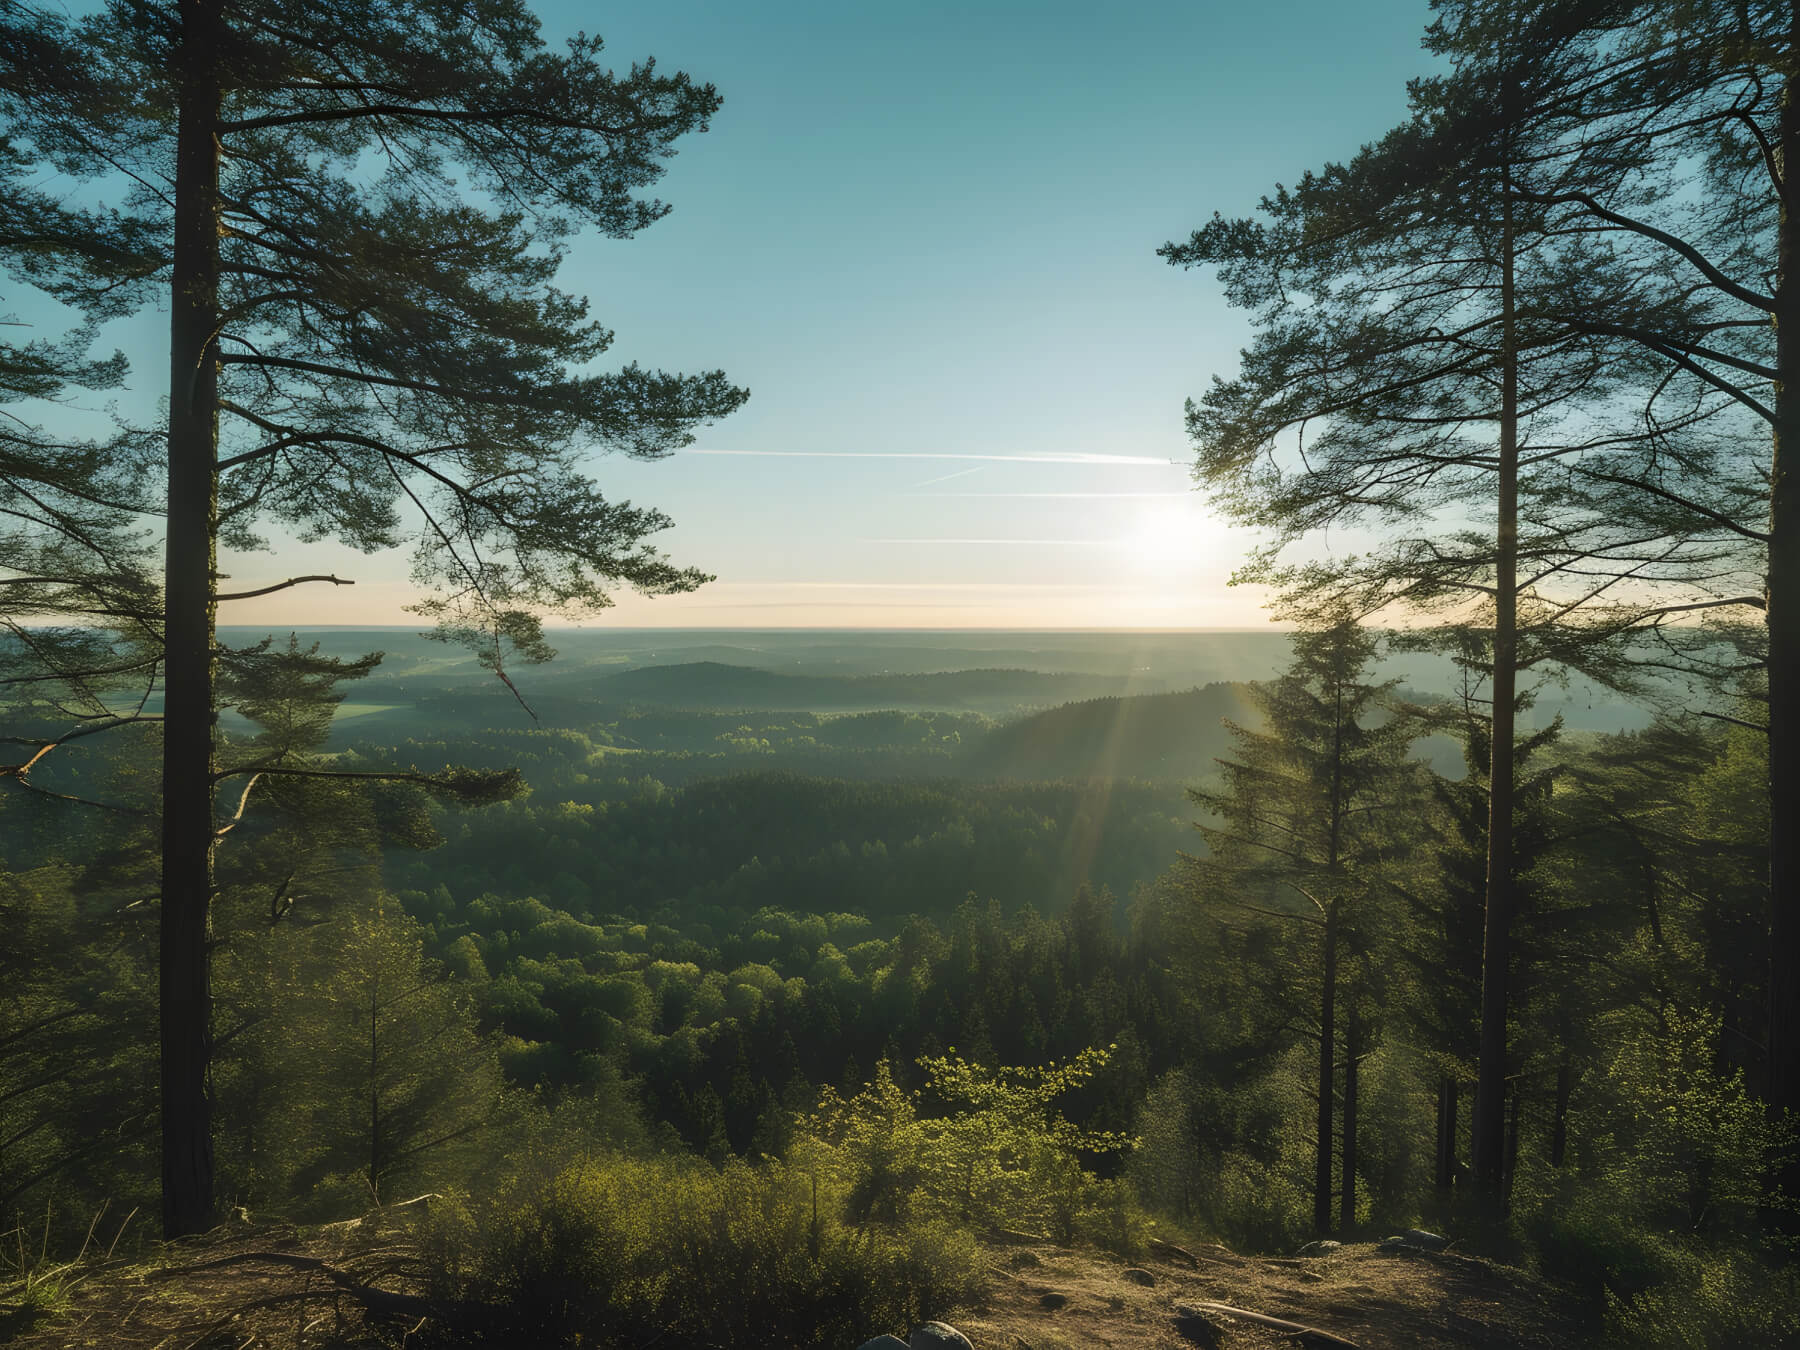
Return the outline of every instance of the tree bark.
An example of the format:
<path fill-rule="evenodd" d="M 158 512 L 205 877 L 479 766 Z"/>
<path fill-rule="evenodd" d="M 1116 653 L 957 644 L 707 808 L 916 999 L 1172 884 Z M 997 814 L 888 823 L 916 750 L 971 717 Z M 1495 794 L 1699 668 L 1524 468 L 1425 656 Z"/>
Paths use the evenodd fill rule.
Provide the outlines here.
<path fill-rule="evenodd" d="M 380 1095 L 379 1090 L 379 1040 L 378 1027 L 380 975 L 378 970 L 371 979 L 369 1047 L 369 1186 L 374 1203 L 378 1206 L 382 1176 Z"/>
<path fill-rule="evenodd" d="M 1447 1198 L 1455 1185 L 1458 1139 L 1458 1086 L 1455 1080 L 1444 1075 L 1439 1081 L 1437 1095 L 1437 1128 L 1435 1181 L 1441 1197 Z"/>
<path fill-rule="evenodd" d="M 1338 925 L 1338 903 L 1335 898 L 1327 904 L 1323 938 L 1324 945 L 1318 1055 L 1318 1094 L 1314 1210 L 1314 1228 L 1321 1237 L 1330 1233 L 1332 1214 L 1332 1186 L 1335 1035 L 1335 996 Z"/>
<path fill-rule="evenodd" d="M 1566 1054 L 1558 1069 L 1549 1161 L 1552 1167 L 1558 1169 L 1564 1166 L 1566 1158 L 1567 1128 L 1568 1113 L 1572 1091 L 1572 1067 Z"/>
<path fill-rule="evenodd" d="M 1508 1120 L 1502 1182 L 1502 1197 L 1510 1197 L 1520 1144 L 1523 1091 L 1523 1083 L 1515 1082 L 1512 1090 Z"/>
<path fill-rule="evenodd" d="M 211 1088 L 210 907 L 215 837 L 213 763 L 214 591 L 216 567 L 216 490 L 219 167 L 217 133 L 221 96 L 217 65 L 222 28 L 215 0 L 182 0 L 171 311 L 171 373 L 168 434 L 160 938 L 160 997 L 163 1223 L 168 1238 L 209 1228 L 214 1215 Z"/>
<path fill-rule="evenodd" d="M 1486 881 L 1478 1074 L 1472 1128 L 1473 1169 L 1478 1187 L 1492 1201 L 1501 1198 L 1504 1169 L 1508 994 L 1513 896 L 1514 751 L 1517 659 L 1518 448 L 1517 425 L 1518 385 L 1515 301 L 1513 205 L 1509 183 L 1502 188 L 1503 219 L 1501 273 L 1503 387 L 1499 426 L 1495 579 L 1488 849 Z"/>
<path fill-rule="evenodd" d="M 1777 386 L 1771 468 L 1768 568 L 1766 586 L 1770 840 L 1770 918 L 1766 1100 L 1776 1114 L 1800 1112 L 1800 832 L 1794 828 L 1800 813 L 1800 698 L 1794 686 L 1800 675 L 1800 478 L 1795 464 L 1800 455 L 1800 234 L 1791 205 L 1784 199 L 1780 210 L 1776 304 Z M 1791 78 L 1783 94 L 1778 130 L 1778 153 L 1785 174 L 1800 164 L 1800 84 Z M 1788 1156 L 1778 1181 L 1788 1198 L 1800 1197 L 1800 1158 Z M 1800 5 L 1790 15 L 1789 54 L 1800 51 Z M 1791 1230 L 1797 1224 L 1790 1212 L 1784 1225 Z"/>
<path fill-rule="evenodd" d="M 1362 1046 L 1362 1026 L 1353 1005 L 1347 1016 L 1342 1135 L 1340 1229 L 1347 1236 L 1356 1226 L 1356 1200 L 1358 1061 Z"/>

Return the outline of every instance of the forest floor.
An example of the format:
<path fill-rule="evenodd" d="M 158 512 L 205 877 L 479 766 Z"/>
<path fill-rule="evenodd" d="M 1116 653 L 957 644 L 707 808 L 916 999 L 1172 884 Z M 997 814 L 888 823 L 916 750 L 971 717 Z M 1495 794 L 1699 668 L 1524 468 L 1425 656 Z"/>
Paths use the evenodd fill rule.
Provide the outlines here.
<path fill-rule="evenodd" d="M 1598 1330 L 1578 1317 L 1567 1295 L 1523 1271 L 1452 1251 L 1384 1251 L 1374 1244 L 1347 1244 L 1324 1256 L 1295 1258 L 1241 1256 L 1214 1245 L 1164 1253 L 1137 1269 L 1104 1254 L 1035 1244 L 990 1252 L 993 1270 L 988 1306 L 954 1322 L 980 1350 L 1075 1350 L 1089 1346 L 1123 1350 L 1191 1350 L 1195 1345 L 1244 1350 L 1272 1347 L 1353 1345 L 1361 1350 L 1412 1350 L 1416 1347 L 1517 1347 L 1521 1350 L 1554 1350 L 1591 1344 Z M 1218 1310 L 1219 1305 L 1306 1327 L 1309 1334 L 1272 1328 Z"/>
<path fill-rule="evenodd" d="M 1299 1258 L 1248 1257 L 1214 1246 L 1167 1250 L 1138 1268 L 1104 1254 L 1031 1241 L 983 1247 L 990 1274 L 986 1303 L 948 1318 L 980 1350 L 1169 1350 L 1352 1346 L 1364 1350 L 1440 1347 L 1548 1350 L 1589 1345 L 1596 1333 L 1553 1287 L 1521 1271 L 1450 1251 L 1389 1253 L 1367 1244 L 1348 1244 L 1325 1256 Z M 0 1342 L 24 1350 L 348 1350 L 352 1347 L 398 1347 L 425 1329 L 416 1295 L 422 1268 L 406 1235 L 342 1223 L 320 1230 L 235 1226 L 160 1249 L 151 1257 L 91 1264 L 64 1275 L 61 1289 L 43 1288 L 34 1309 L 0 1308 Z M 1220 1305 L 1307 1327 L 1307 1333 L 1264 1326 L 1221 1310 Z"/>

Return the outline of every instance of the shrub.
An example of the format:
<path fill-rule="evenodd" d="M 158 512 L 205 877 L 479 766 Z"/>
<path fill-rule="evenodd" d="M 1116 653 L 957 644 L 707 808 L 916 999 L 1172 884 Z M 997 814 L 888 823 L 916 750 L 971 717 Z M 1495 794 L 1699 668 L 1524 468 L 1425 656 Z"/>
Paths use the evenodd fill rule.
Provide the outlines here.
<path fill-rule="evenodd" d="M 1063 1065 L 988 1070 L 954 1054 L 919 1060 L 927 1079 L 923 1092 L 907 1094 L 894 1083 L 889 1065 L 881 1062 L 871 1083 L 849 1101 L 827 1089 L 812 1120 L 801 1153 L 844 1186 L 853 1217 L 891 1222 L 932 1220 L 991 1228 L 1030 1229 L 1066 1244 L 1087 1240 L 1130 1257 L 1142 1253 L 1149 1227 L 1126 1187 L 1102 1183 L 1081 1165 L 1084 1156 L 1129 1148 L 1127 1136 L 1077 1128 L 1053 1107 L 1054 1098 L 1087 1082 L 1107 1061 L 1107 1050 L 1089 1049 Z"/>
<path fill-rule="evenodd" d="M 674 1343 L 773 1346 L 859 1340 L 884 1329 L 899 1331 L 955 1307 L 975 1294 L 973 1248 L 967 1237 L 937 1223 L 900 1228 L 843 1222 L 844 1194 L 824 1178 L 795 1166 L 731 1161 L 718 1171 L 690 1159 L 592 1158 L 513 1183 L 485 1202 L 444 1207 L 432 1218 L 430 1244 L 450 1317 L 470 1338 L 545 1345 L 639 1345 L 662 1333 Z"/>

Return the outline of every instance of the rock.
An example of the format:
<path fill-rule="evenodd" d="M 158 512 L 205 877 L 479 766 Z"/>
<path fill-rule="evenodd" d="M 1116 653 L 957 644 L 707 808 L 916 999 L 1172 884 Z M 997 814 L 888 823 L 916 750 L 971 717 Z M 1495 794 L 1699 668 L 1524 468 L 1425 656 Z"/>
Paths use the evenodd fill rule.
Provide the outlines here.
<path fill-rule="evenodd" d="M 1054 1292 L 1047 1292 L 1040 1297 L 1039 1302 L 1040 1306 L 1049 1311 L 1053 1311 L 1063 1308 L 1069 1302 L 1065 1295 Z"/>
<path fill-rule="evenodd" d="M 922 1324 L 913 1330 L 908 1342 L 909 1350 L 973 1350 L 973 1346 L 966 1336 L 950 1325 L 934 1321 Z"/>
<path fill-rule="evenodd" d="M 1148 1271 L 1141 1268 L 1125 1268 L 1121 1273 L 1123 1278 L 1144 1287 L 1154 1287 L 1156 1282 L 1154 1276 Z"/>
<path fill-rule="evenodd" d="M 1027 1250 L 1022 1250 L 1014 1253 L 1007 1258 L 1007 1264 L 1016 1269 L 1019 1268 L 1036 1267 L 1042 1264 L 1041 1260 L 1034 1252 Z"/>
<path fill-rule="evenodd" d="M 1409 1244 L 1424 1250 L 1435 1251 L 1443 1250 L 1449 1246 L 1449 1238 L 1428 1231 L 1415 1228 L 1406 1230 L 1403 1237 Z"/>
<path fill-rule="evenodd" d="M 1177 1305 L 1173 1328 L 1181 1337 L 1208 1350 L 1216 1350 L 1222 1343 L 1222 1329 L 1215 1321 L 1193 1309 Z"/>
<path fill-rule="evenodd" d="M 1341 1250 L 1342 1245 L 1339 1241 L 1327 1239 L 1306 1243 L 1296 1254 L 1303 1257 L 1312 1256 L 1327 1256 Z"/>
<path fill-rule="evenodd" d="M 1409 1229 L 1403 1233 L 1391 1235 L 1378 1244 L 1377 1252 L 1389 1254 L 1415 1254 L 1445 1250 L 1451 1244 L 1449 1239 L 1425 1230 Z"/>
<path fill-rule="evenodd" d="M 889 1334 L 883 1334 L 863 1343 L 857 1350 L 908 1350 L 907 1343 L 896 1336 Z"/>
<path fill-rule="evenodd" d="M 1191 1251 L 1159 1239 L 1152 1238 L 1150 1242 L 1151 1251 L 1165 1260 L 1180 1262 L 1194 1268 L 1198 1268 L 1199 1260 Z"/>

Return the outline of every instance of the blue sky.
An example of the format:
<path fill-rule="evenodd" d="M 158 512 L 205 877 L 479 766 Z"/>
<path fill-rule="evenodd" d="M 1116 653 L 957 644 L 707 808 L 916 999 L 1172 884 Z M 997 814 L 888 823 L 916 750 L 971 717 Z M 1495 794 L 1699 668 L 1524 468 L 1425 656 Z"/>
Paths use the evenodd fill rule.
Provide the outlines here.
<path fill-rule="evenodd" d="M 626 8 L 542 5 L 547 36 L 599 31 L 619 66 L 648 55 L 718 86 L 726 101 L 710 133 L 686 142 L 657 191 L 675 210 L 635 241 L 579 240 L 563 279 L 617 335 L 616 356 L 670 369 L 722 369 L 753 393 L 743 412 L 701 433 L 694 449 L 655 465 L 601 458 L 593 467 L 607 494 L 663 507 L 677 522 L 658 542 L 675 558 L 719 575 L 694 596 L 648 601 L 624 595 L 607 622 L 632 625 L 954 627 L 1259 626 L 1262 597 L 1224 584 L 1249 540 L 1217 525 L 1187 479 L 1182 400 L 1231 368 L 1248 331 L 1207 276 L 1170 269 L 1153 251 L 1218 211 L 1243 213 L 1271 186 L 1380 134 L 1404 113 L 1406 79 L 1428 68 L 1418 42 L 1428 16 L 1424 1 L 897 5 L 658 0 Z M 325 546 L 229 560 L 241 583 L 319 569 L 360 577 L 356 591 L 287 592 L 233 623 L 407 623 L 404 559 L 350 557 Z"/>

